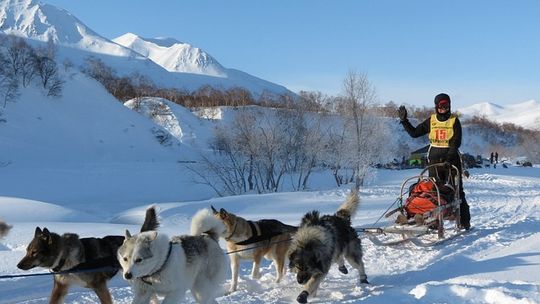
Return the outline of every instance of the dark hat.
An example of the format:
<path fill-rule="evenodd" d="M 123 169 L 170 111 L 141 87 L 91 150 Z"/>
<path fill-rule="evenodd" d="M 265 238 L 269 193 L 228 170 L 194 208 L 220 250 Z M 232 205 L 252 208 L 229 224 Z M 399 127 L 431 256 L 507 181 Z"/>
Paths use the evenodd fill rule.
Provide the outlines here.
<path fill-rule="evenodd" d="M 435 105 L 437 106 L 442 103 L 443 104 L 447 103 L 449 107 L 451 101 L 450 97 L 448 94 L 442 93 L 435 96 L 434 101 Z"/>

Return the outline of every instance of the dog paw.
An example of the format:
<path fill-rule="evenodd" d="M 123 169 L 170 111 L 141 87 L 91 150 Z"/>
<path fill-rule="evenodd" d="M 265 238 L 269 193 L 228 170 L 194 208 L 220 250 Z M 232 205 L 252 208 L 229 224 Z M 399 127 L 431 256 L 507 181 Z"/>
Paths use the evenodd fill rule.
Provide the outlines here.
<path fill-rule="evenodd" d="M 348 270 L 346 266 L 344 265 L 342 265 L 338 267 L 338 269 L 341 273 L 346 274 L 348 274 Z"/>
<path fill-rule="evenodd" d="M 367 279 L 368 278 L 363 278 L 365 279 L 361 279 L 360 282 L 362 284 L 370 284 Z"/>
<path fill-rule="evenodd" d="M 307 291 L 303 291 L 298 295 L 297 300 L 297 302 L 300 303 L 307 303 L 307 298 L 309 294 Z"/>

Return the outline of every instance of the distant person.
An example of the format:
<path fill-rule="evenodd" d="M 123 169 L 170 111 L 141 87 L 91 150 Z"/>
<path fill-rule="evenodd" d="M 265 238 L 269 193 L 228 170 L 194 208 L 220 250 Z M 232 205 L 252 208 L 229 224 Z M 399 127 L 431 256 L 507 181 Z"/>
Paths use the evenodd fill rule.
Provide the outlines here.
<path fill-rule="evenodd" d="M 416 138 L 428 134 L 430 145 L 428 153 L 428 164 L 441 163 L 445 163 L 453 165 L 458 168 L 459 176 L 463 175 L 461 161 L 458 150 L 461 144 L 462 136 L 462 131 L 461 124 L 457 116 L 451 113 L 451 102 L 450 97 L 446 94 L 442 93 L 437 95 L 434 100 L 435 106 L 435 113 L 433 114 L 416 127 L 412 126 L 407 117 L 407 109 L 403 106 L 399 106 L 398 113 L 402 125 L 407 132 L 411 137 Z M 460 211 L 461 209 L 460 226 L 466 230 L 470 229 L 470 213 L 463 189 L 462 179 L 459 177 L 459 195 L 461 199 Z M 448 171 L 435 168 L 430 168 L 429 172 L 429 176 L 442 179 L 448 175 Z"/>
<path fill-rule="evenodd" d="M 498 152 L 495 152 L 495 163 L 498 164 Z"/>
<path fill-rule="evenodd" d="M 491 152 L 490 159 L 490 165 L 493 165 L 494 161 L 494 154 L 495 153 Z"/>

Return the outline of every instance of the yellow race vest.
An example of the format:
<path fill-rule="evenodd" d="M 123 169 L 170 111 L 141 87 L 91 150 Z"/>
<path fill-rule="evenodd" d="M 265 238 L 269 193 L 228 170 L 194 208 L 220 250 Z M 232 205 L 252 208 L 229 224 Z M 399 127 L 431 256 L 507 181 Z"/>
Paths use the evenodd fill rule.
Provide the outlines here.
<path fill-rule="evenodd" d="M 448 120 L 444 121 L 439 121 L 436 114 L 432 114 L 430 121 L 430 129 L 429 138 L 431 146 L 436 147 L 444 148 L 448 148 L 450 140 L 454 134 L 453 128 L 456 120 L 456 115 L 452 114 Z"/>

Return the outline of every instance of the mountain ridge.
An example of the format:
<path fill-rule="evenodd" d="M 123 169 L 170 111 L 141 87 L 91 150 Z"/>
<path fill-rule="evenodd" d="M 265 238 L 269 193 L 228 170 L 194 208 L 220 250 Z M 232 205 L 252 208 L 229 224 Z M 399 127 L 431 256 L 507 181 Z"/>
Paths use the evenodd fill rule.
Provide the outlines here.
<path fill-rule="evenodd" d="M 471 118 L 474 116 L 484 116 L 488 119 L 500 123 L 511 123 L 529 129 L 540 130 L 540 103 L 533 99 L 522 102 L 503 106 L 488 102 L 479 103 L 466 107 L 457 110 L 466 118 Z"/>
<path fill-rule="evenodd" d="M 181 72 L 208 75 L 219 77 L 227 77 L 227 71 L 218 61 L 201 49 L 193 46 L 187 43 L 180 42 L 173 38 L 144 38 L 132 33 L 128 33 L 114 39 L 113 41 L 123 46 L 131 49 L 153 61 L 167 70 L 171 72 Z"/>
<path fill-rule="evenodd" d="M 87 26 L 70 12 L 52 5 L 43 4 L 36 0 L 5 0 L 0 3 L 0 34 L 12 35 L 26 39 L 32 44 L 53 42 L 58 48 L 58 61 L 61 62 L 67 59 L 78 66 L 85 65 L 85 59 L 91 56 L 96 57 L 115 70 L 121 76 L 128 76 L 135 73 L 148 76 L 156 85 L 166 88 L 176 88 L 181 90 L 194 91 L 208 85 L 219 90 L 225 90 L 236 87 L 241 87 L 251 92 L 256 99 L 264 93 L 270 93 L 277 96 L 283 94 L 296 95 L 284 86 L 270 82 L 244 72 L 222 67 L 214 58 L 202 50 L 170 38 L 155 38 L 151 39 L 154 43 L 158 42 L 165 47 L 169 44 L 171 48 L 165 57 L 162 53 L 162 62 L 158 63 L 134 50 L 121 45 L 100 35 Z M 179 56 L 178 52 L 183 52 L 185 57 Z"/>

